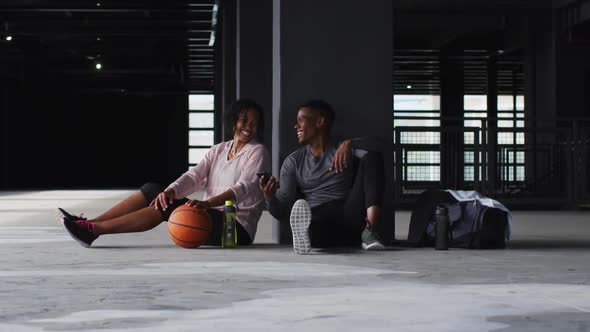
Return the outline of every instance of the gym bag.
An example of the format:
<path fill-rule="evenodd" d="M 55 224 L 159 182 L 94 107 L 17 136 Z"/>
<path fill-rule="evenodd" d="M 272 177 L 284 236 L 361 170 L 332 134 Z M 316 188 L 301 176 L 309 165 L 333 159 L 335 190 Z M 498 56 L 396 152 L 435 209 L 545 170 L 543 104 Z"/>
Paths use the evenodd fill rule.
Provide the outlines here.
<path fill-rule="evenodd" d="M 407 243 L 414 246 L 433 246 L 435 237 L 435 225 L 434 212 L 437 205 L 443 205 L 447 207 L 449 216 L 449 247 L 476 249 L 501 249 L 506 247 L 506 242 L 510 239 L 511 227 L 511 213 L 506 207 L 497 201 L 484 196 L 474 191 L 431 190 L 421 194 L 418 199 L 412 212 Z"/>

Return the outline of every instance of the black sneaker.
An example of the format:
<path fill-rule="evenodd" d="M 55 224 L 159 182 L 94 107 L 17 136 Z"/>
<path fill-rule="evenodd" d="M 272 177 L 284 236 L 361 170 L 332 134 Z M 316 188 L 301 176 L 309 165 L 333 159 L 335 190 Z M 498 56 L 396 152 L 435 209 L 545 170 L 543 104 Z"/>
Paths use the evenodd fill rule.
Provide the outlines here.
<path fill-rule="evenodd" d="M 385 250 L 385 246 L 382 243 L 382 241 L 377 233 L 373 230 L 371 226 L 367 222 L 367 226 L 362 233 L 361 237 L 362 239 L 362 245 L 363 249 L 370 251 L 380 251 Z"/>
<path fill-rule="evenodd" d="M 64 210 L 60 208 L 58 209 L 62 215 L 62 222 L 64 227 L 71 237 L 85 247 L 90 247 L 93 241 L 99 237 L 93 233 L 96 225 L 82 216 L 78 216 L 70 214 Z"/>
<path fill-rule="evenodd" d="M 84 220 L 87 219 L 82 216 L 84 215 L 76 216 L 78 215 L 73 215 L 69 213 L 63 209 L 62 208 L 58 208 L 58 209 L 62 216 L 62 222 L 65 218 L 66 219 L 73 222 L 77 220 Z"/>

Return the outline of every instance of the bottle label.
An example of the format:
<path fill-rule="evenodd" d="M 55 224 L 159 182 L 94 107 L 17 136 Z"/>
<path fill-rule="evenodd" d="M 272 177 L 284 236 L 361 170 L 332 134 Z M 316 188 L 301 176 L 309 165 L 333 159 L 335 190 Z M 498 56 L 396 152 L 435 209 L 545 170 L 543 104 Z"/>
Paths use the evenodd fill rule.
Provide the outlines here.
<path fill-rule="evenodd" d="M 224 216 L 224 222 L 222 236 L 222 247 L 227 248 L 233 248 L 237 246 L 236 227 L 236 223 L 235 214 L 226 212 Z"/>

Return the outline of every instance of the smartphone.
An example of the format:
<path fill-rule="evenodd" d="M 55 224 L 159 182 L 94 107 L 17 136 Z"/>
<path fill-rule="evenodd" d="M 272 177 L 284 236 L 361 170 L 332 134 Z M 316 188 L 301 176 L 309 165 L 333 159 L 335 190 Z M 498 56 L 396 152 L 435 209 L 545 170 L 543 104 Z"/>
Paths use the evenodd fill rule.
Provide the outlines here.
<path fill-rule="evenodd" d="M 268 172 L 258 172 L 260 173 L 256 173 L 256 174 L 259 179 L 263 176 L 267 179 L 269 179 L 271 176 L 272 175 Z"/>
<path fill-rule="evenodd" d="M 269 179 L 270 179 L 271 175 L 269 172 L 258 172 L 260 173 L 256 173 L 257 176 L 260 180 L 264 175 L 264 181 L 260 184 L 263 186 L 265 186 Z"/>

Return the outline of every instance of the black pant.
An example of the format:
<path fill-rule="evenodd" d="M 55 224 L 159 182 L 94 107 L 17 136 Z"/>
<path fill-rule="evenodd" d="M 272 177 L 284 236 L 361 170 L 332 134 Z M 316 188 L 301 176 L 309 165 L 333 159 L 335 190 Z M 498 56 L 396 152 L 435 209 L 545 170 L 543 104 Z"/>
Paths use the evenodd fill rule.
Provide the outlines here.
<path fill-rule="evenodd" d="M 369 206 L 382 206 L 384 183 L 384 162 L 380 153 L 368 152 L 360 160 L 356 169 L 353 185 L 346 200 L 337 200 L 325 203 L 311 209 L 312 218 L 309 230 L 312 247 L 349 246 L 359 246 L 361 239 L 361 234 L 366 224 L 366 211 Z"/>
<path fill-rule="evenodd" d="M 211 218 L 213 229 L 205 245 L 217 246 L 221 246 L 221 239 L 223 220 L 223 212 L 215 209 L 206 209 Z M 140 190 L 149 204 L 165 189 L 161 184 L 150 182 L 143 185 Z M 238 221 L 237 224 L 237 235 L 238 245 L 241 246 L 251 245 L 252 241 L 248 233 Z M 185 199 L 175 200 L 172 205 L 168 207 L 165 211 L 159 210 L 162 214 L 162 221 L 167 221 L 174 209 L 186 203 L 189 199 Z"/>

